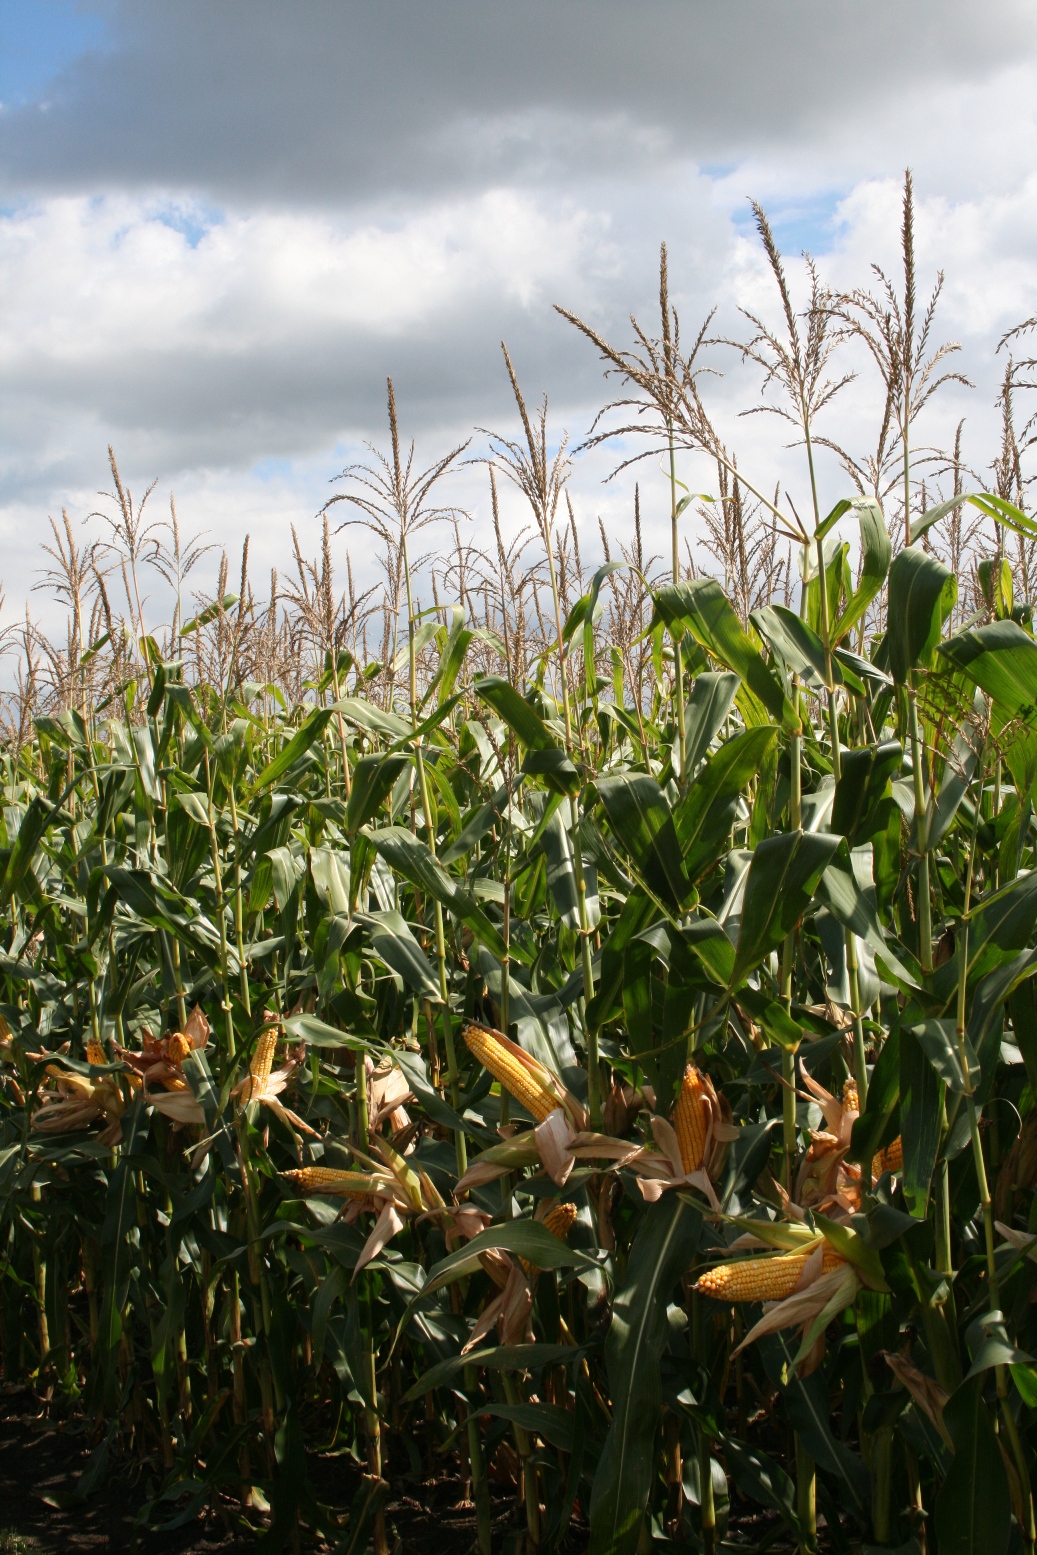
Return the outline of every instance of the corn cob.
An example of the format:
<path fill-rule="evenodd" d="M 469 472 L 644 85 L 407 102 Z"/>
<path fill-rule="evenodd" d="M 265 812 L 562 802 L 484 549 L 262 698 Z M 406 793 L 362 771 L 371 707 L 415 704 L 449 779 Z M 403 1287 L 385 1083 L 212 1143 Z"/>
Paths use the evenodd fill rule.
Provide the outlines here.
<path fill-rule="evenodd" d="M 903 1151 L 902 1138 L 898 1136 L 886 1147 L 875 1155 L 872 1162 L 872 1178 L 874 1182 L 886 1172 L 896 1172 L 901 1170 L 903 1165 Z"/>
<path fill-rule="evenodd" d="M 181 1065 L 184 1059 L 193 1049 L 190 1039 L 183 1033 L 177 1032 L 172 1034 L 168 1040 L 166 1052 L 167 1061 L 173 1064 Z"/>
<path fill-rule="evenodd" d="M 265 1089 L 270 1075 L 278 1033 L 277 1026 L 269 1026 L 262 1031 L 256 1044 L 250 1064 L 251 1082 L 246 1100 L 251 1100 L 259 1097 Z"/>
<path fill-rule="evenodd" d="M 559 1100 L 546 1085 L 536 1079 L 530 1071 L 503 1043 L 496 1034 L 474 1025 L 467 1025 L 462 1034 L 470 1051 L 500 1083 L 537 1121 L 541 1122 L 560 1105 Z"/>
<path fill-rule="evenodd" d="M 702 1167 L 709 1121 L 708 1109 L 704 1099 L 707 1083 L 695 1065 L 687 1065 L 674 1113 L 674 1126 L 679 1144 L 682 1164 L 686 1172 L 697 1171 Z"/>
<path fill-rule="evenodd" d="M 92 1038 L 86 1044 L 86 1058 L 88 1063 L 96 1066 L 107 1065 L 108 1059 L 103 1047 L 100 1042 Z"/>
<path fill-rule="evenodd" d="M 576 1205 L 570 1202 L 563 1202 L 553 1206 L 540 1223 L 559 1240 L 564 1242 L 570 1229 L 575 1222 L 578 1213 Z M 519 1261 L 527 1277 L 536 1277 L 540 1272 L 537 1266 L 521 1257 Z"/>
<path fill-rule="evenodd" d="M 571 1202 L 566 1202 L 555 1205 L 547 1214 L 542 1222 L 545 1228 L 560 1240 L 564 1241 L 569 1231 L 577 1218 L 577 1206 Z"/>
<path fill-rule="evenodd" d="M 697 1292 L 723 1302 L 764 1301 L 781 1300 L 791 1295 L 802 1274 L 808 1260 L 816 1250 L 816 1245 L 799 1251 L 742 1259 L 718 1265 L 701 1276 L 693 1288 Z M 827 1271 L 843 1261 L 829 1246 L 824 1246 L 822 1271 Z"/>
<path fill-rule="evenodd" d="M 859 1093 L 856 1079 L 850 1077 L 844 1083 L 842 1093 L 842 1108 L 847 1111 L 859 1111 Z"/>
<path fill-rule="evenodd" d="M 381 1190 L 384 1185 L 371 1175 L 359 1172 L 338 1170 L 324 1167 L 309 1166 L 304 1168 L 288 1171 L 282 1174 L 304 1196 L 323 1193 L 345 1196 L 358 1195 L 362 1196 Z"/>

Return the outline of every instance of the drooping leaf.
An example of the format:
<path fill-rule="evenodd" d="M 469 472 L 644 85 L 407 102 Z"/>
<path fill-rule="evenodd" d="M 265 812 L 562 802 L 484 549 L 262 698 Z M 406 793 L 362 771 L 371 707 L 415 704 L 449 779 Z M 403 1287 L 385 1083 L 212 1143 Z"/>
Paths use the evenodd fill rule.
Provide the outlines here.
<path fill-rule="evenodd" d="M 692 774 L 708 752 L 709 746 L 727 717 L 739 686 L 739 675 L 730 671 L 705 671 L 696 677 L 685 710 L 686 761 L 688 773 Z"/>
<path fill-rule="evenodd" d="M 900 771 L 904 750 L 897 740 L 845 750 L 842 756 L 842 771 L 836 786 L 831 819 L 831 830 L 845 837 L 851 849 L 869 840 L 886 819 L 881 802 L 889 795 L 891 779 Z"/>
<path fill-rule="evenodd" d="M 634 864 L 647 888 L 661 903 L 675 912 L 683 910 L 692 899 L 693 889 L 685 871 L 670 806 L 654 778 L 642 773 L 626 773 L 598 779 L 596 786 L 615 837 Z"/>
<path fill-rule="evenodd" d="M 884 515 L 880 505 L 874 498 L 858 498 L 851 504 L 859 519 L 861 564 L 858 584 L 832 628 L 832 644 L 840 643 L 861 620 L 870 604 L 880 591 L 889 571 L 892 551 Z"/>
<path fill-rule="evenodd" d="M 746 882 L 731 986 L 735 986 L 773 950 L 799 922 L 809 904 L 824 871 L 840 842 L 833 834 L 795 831 L 775 835 L 760 843 L 754 851 Z"/>
<path fill-rule="evenodd" d="M 312 712 L 292 737 L 256 778 L 249 791 L 251 797 L 272 786 L 280 780 L 322 735 L 332 715 L 331 708 L 319 708 Z"/>
<path fill-rule="evenodd" d="M 392 790 L 399 776 L 410 763 L 408 755 L 398 754 L 372 754 L 361 757 L 352 771 L 351 790 L 346 813 L 346 831 L 351 838 L 373 818 L 382 803 Z"/>
<path fill-rule="evenodd" d="M 746 633 L 718 583 L 711 578 L 662 586 L 654 595 L 657 618 L 671 630 L 679 626 L 689 630 L 703 648 L 722 664 L 739 675 L 749 696 L 748 720 L 754 723 L 775 722 L 794 732 L 799 729 L 800 719 L 761 654 Z"/>
<path fill-rule="evenodd" d="M 466 925 L 497 958 L 503 958 L 508 952 L 498 928 L 491 922 L 470 893 L 464 890 L 440 865 L 426 843 L 401 826 L 364 831 L 374 848 L 398 873 L 438 901 Z M 520 960 L 528 960 L 528 953 L 520 946 L 512 944 L 511 955 Z"/>
<path fill-rule="evenodd" d="M 671 1193 L 648 1207 L 631 1247 L 626 1284 L 615 1298 L 606 1346 L 606 1360 L 614 1412 L 593 1485 L 590 1512 L 591 1529 L 587 1555 L 635 1555 L 654 1475 L 655 1445 L 661 1399 L 659 1363 L 668 1336 L 667 1309 L 675 1283 L 691 1262 L 701 1231 L 701 1217 L 690 1205 Z"/>
<path fill-rule="evenodd" d="M 900 1033 L 900 1121 L 903 1146 L 903 1189 L 910 1211 L 917 1216 L 925 1215 L 939 1148 L 942 1122 L 941 1081 L 914 1033 L 914 1027 Z"/>
<path fill-rule="evenodd" d="M 955 1447 L 952 1471 L 948 1474 L 936 1499 L 935 1520 L 940 1555 L 1004 1555 L 1009 1541 L 1011 1512 L 1006 1474 L 990 1414 L 983 1396 L 985 1379 L 982 1374 L 964 1381 L 944 1406 L 943 1417 Z"/>
<path fill-rule="evenodd" d="M 926 666 L 938 643 L 942 624 L 957 600 L 957 579 L 932 553 L 911 547 L 899 552 L 889 569 L 887 641 L 890 670 L 897 684 L 905 684 L 916 666 Z"/>
<path fill-rule="evenodd" d="M 776 745 L 779 731 L 774 726 L 760 725 L 734 736 L 712 755 L 674 810 L 674 824 L 688 879 L 694 885 L 728 848 L 731 829 L 737 812 L 738 798 Z"/>

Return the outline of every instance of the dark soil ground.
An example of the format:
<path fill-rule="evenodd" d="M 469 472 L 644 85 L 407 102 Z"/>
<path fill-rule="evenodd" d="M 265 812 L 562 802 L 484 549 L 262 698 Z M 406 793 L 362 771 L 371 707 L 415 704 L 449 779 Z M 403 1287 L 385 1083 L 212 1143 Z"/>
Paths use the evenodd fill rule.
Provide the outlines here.
<path fill-rule="evenodd" d="M 136 1515 L 147 1494 L 146 1477 L 132 1464 L 113 1461 L 106 1479 L 88 1499 L 67 1505 L 95 1445 L 76 1422 L 51 1418 L 34 1394 L 24 1389 L 0 1387 L 0 1555 L 86 1555 L 102 1551 L 118 1555 L 240 1555 L 255 1550 L 262 1528 L 262 1519 L 250 1514 L 258 1526 L 254 1532 L 242 1531 L 241 1520 L 231 1508 L 165 1534 L 136 1526 Z M 414 1494 L 391 1501 L 387 1512 L 399 1555 L 467 1555 L 476 1545 L 473 1509 L 462 1502 L 459 1481 L 448 1478 L 413 1487 Z M 308 1469 L 321 1502 L 347 1512 L 359 1485 L 355 1468 L 346 1458 L 311 1458 Z M 494 1494 L 495 1548 L 504 1548 L 508 1530 L 516 1525 L 515 1496 Z M 573 1555 L 585 1547 L 582 1535 L 574 1530 Z"/>
<path fill-rule="evenodd" d="M 106 1478 L 87 1499 L 69 1504 L 95 1444 L 77 1420 L 54 1417 L 30 1390 L 0 1385 L 0 1555 L 87 1555 L 103 1551 L 121 1555 L 242 1555 L 255 1550 L 265 1521 L 253 1511 L 248 1528 L 237 1509 L 229 1505 L 168 1533 L 137 1526 L 137 1513 L 149 1494 L 148 1472 L 135 1462 L 112 1460 Z M 413 1493 L 391 1500 L 387 1512 L 397 1555 L 469 1555 L 476 1547 L 474 1512 L 463 1500 L 460 1481 L 447 1477 L 409 1487 Z M 313 1454 L 306 1467 L 320 1503 L 341 1510 L 343 1524 L 359 1485 L 356 1467 L 348 1457 Z M 776 1517 L 736 1498 L 727 1532 L 729 1542 L 751 1549 L 772 1544 Z M 514 1546 L 521 1518 L 513 1490 L 497 1484 L 493 1492 L 494 1549 L 504 1553 Z M 586 1532 L 576 1516 L 565 1555 L 581 1555 L 586 1547 Z M 306 1550 L 330 1552 L 333 1545 L 307 1542 Z M 780 1536 L 774 1543 L 774 1550 L 787 1548 Z"/>

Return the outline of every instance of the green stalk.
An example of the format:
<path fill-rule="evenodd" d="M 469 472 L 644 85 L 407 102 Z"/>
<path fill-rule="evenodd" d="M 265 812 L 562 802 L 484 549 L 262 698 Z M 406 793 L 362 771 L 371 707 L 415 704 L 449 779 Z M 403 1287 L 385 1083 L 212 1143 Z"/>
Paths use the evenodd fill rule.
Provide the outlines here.
<path fill-rule="evenodd" d="M 979 1117 L 966 1046 L 966 1009 L 970 905 L 983 791 L 985 740 L 978 763 L 978 789 L 965 877 L 963 907 L 961 919 L 956 1020 L 956 1035 L 974 1160 L 984 1225 L 988 1286 L 988 1305 L 991 1312 L 1001 1310 L 1000 1293 L 996 1262 L 994 1212 L 979 1124 Z M 1011 1405 L 1007 1367 L 999 1365 L 994 1369 L 1001 1416 L 1015 1462 L 1026 1505 L 1024 1539 L 1032 1548 L 1037 1535 L 1028 1466 Z"/>
<path fill-rule="evenodd" d="M 210 845 L 210 855 L 214 873 L 216 914 L 220 937 L 220 958 L 222 995 L 221 1006 L 224 1012 L 228 1059 L 234 1057 L 236 1048 L 233 1015 L 230 997 L 230 976 L 224 888 L 213 806 L 213 781 L 207 749 L 205 755 L 208 826 Z"/>
<path fill-rule="evenodd" d="M 782 1081 L 784 1174 L 786 1191 L 791 1195 L 793 1188 L 793 1174 L 797 1151 L 796 1128 L 795 1065 L 795 1050 L 782 1048 Z M 800 830 L 802 822 L 802 736 L 798 733 L 790 737 L 790 790 L 789 813 L 791 830 Z M 795 934 L 790 931 L 782 945 L 781 996 L 787 1010 L 791 1010 L 793 973 L 795 957 Z"/>
<path fill-rule="evenodd" d="M 816 1516 L 816 1470 L 814 1461 L 806 1451 L 797 1432 L 795 1436 L 797 1510 L 801 1528 L 800 1548 L 804 1555 L 816 1555 L 817 1549 Z"/>
<path fill-rule="evenodd" d="M 464 1404 L 465 1421 L 472 1489 L 472 1497 L 475 1504 L 479 1555 L 492 1555 L 492 1511 L 477 1414 Z M 478 1391 L 478 1372 L 473 1365 L 464 1368 L 464 1381 L 466 1392 L 473 1397 Z"/>
<path fill-rule="evenodd" d="M 909 726 L 909 738 L 911 744 L 917 844 L 919 858 L 918 875 L 918 913 L 919 959 L 923 973 L 932 973 L 932 936 L 928 839 L 928 820 L 924 778 L 924 756 L 919 729 L 917 707 L 917 691 L 913 672 L 911 672 L 907 689 Z"/>
<path fill-rule="evenodd" d="M 584 989 L 584 1020 L 588 1059 L 588 1104 L 592 1131 L 601 1128 L 601 1113 L 598 1034 L 587 1013 L 593 997 L 593 968 L 586 898 L 586 884 L 579 835 L 579 808 L 576 796 L 569 796 L 570 829 L 579 918 Z M 567 751 L 571 759 L 574 755 L 574 742 L 565 667 L 564 641 L 560 602 L 550 530 L 545 524 L 544 535 L 556 625 L 558 655 Z"/>
<path fill-rule="evenodd" d="M 683 676 L 681 635 L 673 635 L 675 697 L 679 747 L 679 784 L 682 790 L 687 780 L 686 722 L 683 692 Z M 676 585 L 679 581 L 678 504 L 676 490 L 675 455 L 672 422 L 668 422 L 669 472 L 671 508 L 672 581 Z"/>
<path fill-rule="evenodd" d="M 714 1555 L 717 1548 L 715 1500 L 713 1491 L 711 1461 L 711 1440 L 700 1425 L 697 1432 L 697 1449 L 699 1476 L 700 1510 L 700 1521 L 705 1555 Z M 700 1365 L 708 1366 L 710 1359 L 707 1350 L 703 1328 L 702 1297 L 692 1294 L 692 1338 L 696 1357 Z"/>
<path fill-rule="evenodd" d="M 532 1551 L 539 1550 L 541 1540 L 538 1474 L 529 1433 L 515 1421 L 513 1427 L 514 1437 L 522 1468 L 524 1499 L 528 1540 Z M 515 1406 L 523 1402 L 515 1377 L 511 1372 L 503 1371 L 502 1377 L 505 1394 L 509 1405 Z"/>
<path fill-rule="evenodd" d="M 459 1101 L 458 1072 L 450 1011 L 444 921 L 441 903 L 437 899 L 434 903 L 434 921 L 437 967 L 442 1008 L 442 1027 L 449 1072 L 447 1077 L 451 1087 L 452 1102 L 456 1109 Z M 416 731 L 418 724 L 416 654 L 414 627 L 414 612 L 405 520 L 401 519 L 401 544 L 408 614 L 408 655 L 411 728 Z M 412 744 L 415 760 L 429 849 L 434 858 L 436 850 L 435 828 L 427 776 L 424 766 L 420 741 L 416 737 Z M 457 1129 L 454 1134 L 455 1152 L 458 1174 L 462 1177 L 467 1169 L 467 1149 L 463 1130 Z"/>
<path fill-rule="evenodd" d="M 376 1350 L 370 1276 L 365 1274 L 362 1278 L 360 1305 L 365 1385 L 370 1402 L 365 1403 L 365 1427 L 368 1443 L 368 1472 L 376 1481 L 381 1480 L 383 1456 L 381 1423 L 377 1400 Z M 367 1089 L 366 1054 L 357 1051 L 355 1062 L 356 1078 L 356 1110 L 359 1147 L 366 1155 L 370 1149 L 369 1110 Z M 387 1555 L 388 1543 L 384 1511 L 384 1504 L 380 1504 L 375 1516 L 374 1535 L 375 1555 Z"/>

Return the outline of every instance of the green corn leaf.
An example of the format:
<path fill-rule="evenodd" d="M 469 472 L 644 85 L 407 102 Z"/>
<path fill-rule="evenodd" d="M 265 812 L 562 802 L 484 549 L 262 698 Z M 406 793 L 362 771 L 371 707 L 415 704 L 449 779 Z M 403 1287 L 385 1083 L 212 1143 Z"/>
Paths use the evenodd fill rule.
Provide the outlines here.
<path fill-rule="evenodd" d="M 412 763 L 409 755 L 398 754 L 372 754 L 361 757 L 353 769 L 351 780 L 351 790 L 346 813 L 346 831 L 351 838 L 373 818 L 403 772 Z"/>
<path fill-rule="evenodd" d="M 957 579 L 933 554 L 910 547 L 897 555 L 889 569 L 887 645 L 890 671 L 898 684 L 906 684 L 911 673 L 918 665 L 926 668 L 938 643 L 943 622 L 949 614 L 957 599 Z"/>
<path fill-rule="evenodd" d="M 633 863 L 646 887 L 664 906 L 679 914 L 693 898 L 693 888 L 685 871 L 670 806 L 656 781 L 646 774 L 629 773 L 598 779 L 596 787 L 615 837 Z"/>
<path fill-rule="evenodd" d="M 589 1555 L 636 1555 L 646 1508 L 655 1473 L 655 1444 L 661 1401 L 660 1361 L 668 1337 L 667 1308 L 677 1281 L 690 1264 L 698 1244 L 702 1222 L 699 1213 L 675 1195 L 667 1195 L 647 1209 L 631 1248 L 626 1285 L 616 1294 L 606 1346 L 606 1361 L 614 1412 L 591 1492 Z"/>
<path fill-rule="evenodd" d="M 249 791 L 250 798 L 277 783 L 311 747 L 321 736 L 332 715 L 331 708 L 320 708 L 311 713 L 294 735 L 254 781 Z"/>
<path fill-rule="evenodd" d="M 732 737 L 715 752 L 692 783 L 674 811 L 674 824 L 688 879 L 694 884 L 727 849 L 729 836 L 737 811 L 738 799 L 754 775 L 760 771 L 777 742 L 779 731 L 773 725 L 759 725 Z"/>
<path fill-rule="evenodd" d="M 754 851 L 746 880 L 735 960 L 730 983 L 733 988 L 772 951 L 800 921 L 840 841 L 835 835 L 798 830 L 774 836 L 760 843 Z"/>
<path fill-rule="evenodd" d="M 747 723 L 777 722 L 793 733 L 800 729 L 799 717 L 757 648 L 745 632 L 719 584 L 711 578 L 664 586 L 653 594 L 657 619 L 672 631 L 678 626 L 690 631 L 698 643 L 723 665 L 739 675 L 748 696 L 746 707 Z"/>
<path fill-rule="evenodd" d="M 953 1467 L 937 1496 L 935 1522 L 940 1555 L 1005 1555 L 1009 1543 L 1011 1511 L 1006 1473 L 984 1393 L 985 1376 L 979 1375 L 965 1380 L 944 1406 L 943 1419 L 955 1446 Z"/>
<path fill-rule="evenodd" d="M 835 621 L 832 632 L 832 644 L 840 643 L 862 619 L 873 599 L 878 595 L 889 572 L 892 550 L 884 515 L 880 505 L 875 499 L 859 498 L 851 504 L 859 519 L 861 565 L 859 581 L 841 616 Z"/>
<path fill-rule="evenodd" d="M 390 827 L 373 831 L 365 830 L 364 834 L 376 850 L 394 870 L 439 902 L 465 924 L 490 951 L 500 959 L 509 953 L 499 931 L 490 921 L 471 895 L 444 871 L 426 844 L 404 828 Z M 529 954 L 520 947 L 512 945 L 511 955 L 520 960 L 526 960 Z"/>
<path fill-rule="evenodd" d="M 693 774 L 698 765 L 706 756 L 710 744 L 727 718 L 739 685 L 739 676 L 731 671 L 705 671 L 696 677 L 685 709 L 686 761 L 688 774 Z"/>
<path fill-rule="evenodd" d="M 900 771 L 904 749 L 898 741 L 887 741 L 883 743 L 845 750 L 842 756 L 842 773 L 836 785 L 831 821 L 832 831 L 846 837 L 851 849 L 870 839 L 886 823 L 882 801 L 889 796 L 891 780 Z"/>

